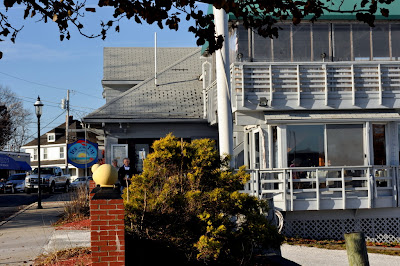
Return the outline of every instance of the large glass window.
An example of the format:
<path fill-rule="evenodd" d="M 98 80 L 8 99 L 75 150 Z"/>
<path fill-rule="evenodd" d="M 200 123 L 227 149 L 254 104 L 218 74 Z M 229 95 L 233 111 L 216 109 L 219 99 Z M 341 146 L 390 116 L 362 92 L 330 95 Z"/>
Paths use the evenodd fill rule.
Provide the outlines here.
<path fill-rule="evenodd" d="M 334 24 L 334 38 L 333 36 L 334 42 L 334 61 L 349 61 L 351 60 L 351 56 L 350 49 L 351 51 L 350 38 L 350 25 L 348 24 Z"/>
<path fill-rule="evenodd" d="M 324 149 L 324 125 L 291 125 L 287 127 L 287 153 L 288 165 L 291 167 L 307 167 L 324 166 L 325 164 L 324 160 L 325 156 Z"/>
<path fill-rule="evenodd" d="M 353 47 L 354 59 L 357 60 L 370 60 L 371 53 L 370 46 L 370 28 L 368 25 L 364 24 L 353 24 L 352 26 L 353 42 Z M 350 45 L 349 42 L 347 45 L 351 46 Z"/>
<path fill-rule="evenodd" d="M 253 43 L 254 50 L 254 61 L 272 61 L 271 43 L 271 39 L 262 37 L 256 33 L 253 33 L 254 39 L 254 45 Z"/>
<path fill-rule="evenodd" d="M 279 37 L 273 40 L 274 60 L 275 61 L 291 61 L 291 48 L 290 29 L 290 25 L 280 25 L 279 33 Z"/>
<path fill-rule="evenodd" d="M 391 27 L 391 38 L 392 56 L 392 60 L 399 60 L 400 58 L 400 45 L 398 45 L 400 42 L 400 24 L 392 24 Z"/>
<path fill-rule="evenodd" d="M 237 29 L 238 47 L 238 53 L 240 53 L 244 61 L 248 60 L 248 31 L 243 25 L 239 25 Z"/>
<path fill-rule="evenodd" d="M 373 124 L 373 143 L 374 161 L 374 165 L 386 165 L 386 154 L 385 133 L 385 125 L 381 124 Z"/>
<path fill-rule="evenodd" d="M 294 61 L 311 61 L 311 42 L 310 25 L 306 24 L 301 24 L 292 27 L 293 41 L 293 57 Z"/>
<path fill-rule="evenodd" d="M 372 29 L 373 51 L 373 59 L 376 60 L 388 60 L 390 59 L 389 50 L 389 25 L 387 24 L 376 24 L 374 28 L 370 28 Z"/>
<path fill-rule="evenodd" d="M 364 164 L 363 131 L 363 125 L 326 125 L 327 133 L 327 150 L 328 166 L 355 166 Z"/>
<path fill-rule="evenodd" d="M 314 61 L 328 61 L 330 60 L 329 56 L 330 52 L 329 50 L 329 46 L 330 30 L 329 32 L 330 25 L 328 24 L 314 24 L 313 27 L 313 51 Z"/>

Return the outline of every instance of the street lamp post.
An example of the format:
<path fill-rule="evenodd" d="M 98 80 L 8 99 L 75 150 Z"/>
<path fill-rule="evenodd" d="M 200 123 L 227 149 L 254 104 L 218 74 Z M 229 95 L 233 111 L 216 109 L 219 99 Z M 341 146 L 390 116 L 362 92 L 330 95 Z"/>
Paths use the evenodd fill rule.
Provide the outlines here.
<path fill-rule="evenodd" d="M 37 100 L 34 105 L 35 107 L 35 112 L 38 119 L 38 163 L 38 204 L 37 208 L 40 209 L 42 209 L 41 200 L 42 196 L 41 195 L 41 180 L 40 157 L 40 118 L 42 114 L 43 103 L 40 101 L 40 97 L 38 96 Z"/>

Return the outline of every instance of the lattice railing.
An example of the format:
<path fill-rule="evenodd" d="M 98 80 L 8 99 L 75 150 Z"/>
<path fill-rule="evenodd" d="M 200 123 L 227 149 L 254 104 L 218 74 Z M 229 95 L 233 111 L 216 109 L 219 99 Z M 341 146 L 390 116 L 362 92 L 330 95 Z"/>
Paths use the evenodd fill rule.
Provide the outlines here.
<path fill-rule="evenodd" d="M 355 166 L 353 167 L 297 167 L 278 169 L 254 170 L 250 170 L 251 179 L 245 187 L 243 191 L 260 198 L 272 198 L 276 209 L 284 211 L 317 210 L 344 209 L 381 208 L 390 207 L 398 207 L 398 167 L 386 166 Z"/>

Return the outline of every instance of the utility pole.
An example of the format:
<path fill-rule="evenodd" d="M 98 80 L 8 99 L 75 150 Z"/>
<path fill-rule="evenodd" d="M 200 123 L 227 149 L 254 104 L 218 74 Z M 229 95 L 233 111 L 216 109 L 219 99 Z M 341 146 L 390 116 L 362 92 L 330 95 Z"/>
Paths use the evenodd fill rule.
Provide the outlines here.
<path fill-rule="evenodd" d="M 69 174 L 68 163 L 68 152 L 69 134 L 69 90 L 67 90 L 66 108 L 66 132 L 65 134 L 66 138 L 66 142 L 65 159 L 65 174 Z"/>

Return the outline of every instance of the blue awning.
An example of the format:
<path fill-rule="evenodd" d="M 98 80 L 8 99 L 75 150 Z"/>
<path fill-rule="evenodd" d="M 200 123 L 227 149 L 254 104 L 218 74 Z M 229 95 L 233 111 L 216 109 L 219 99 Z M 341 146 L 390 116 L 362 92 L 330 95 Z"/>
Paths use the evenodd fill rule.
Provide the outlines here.
<path fill-rule="evenodd" d="M 14 159 L 6 155 L 2 154 L 0 154 L 0 169 L 17 170 L 19 169 L 19 166 Z"/>
<path fill-rule="evenodd" d="M 14 161 L 18 164 L 19 168 L 20 169 L 16 169 L 14 170 L 18 170 L 31 171 L 32 169 L 31 167 L 27 162 L 23 161 Z"/>

